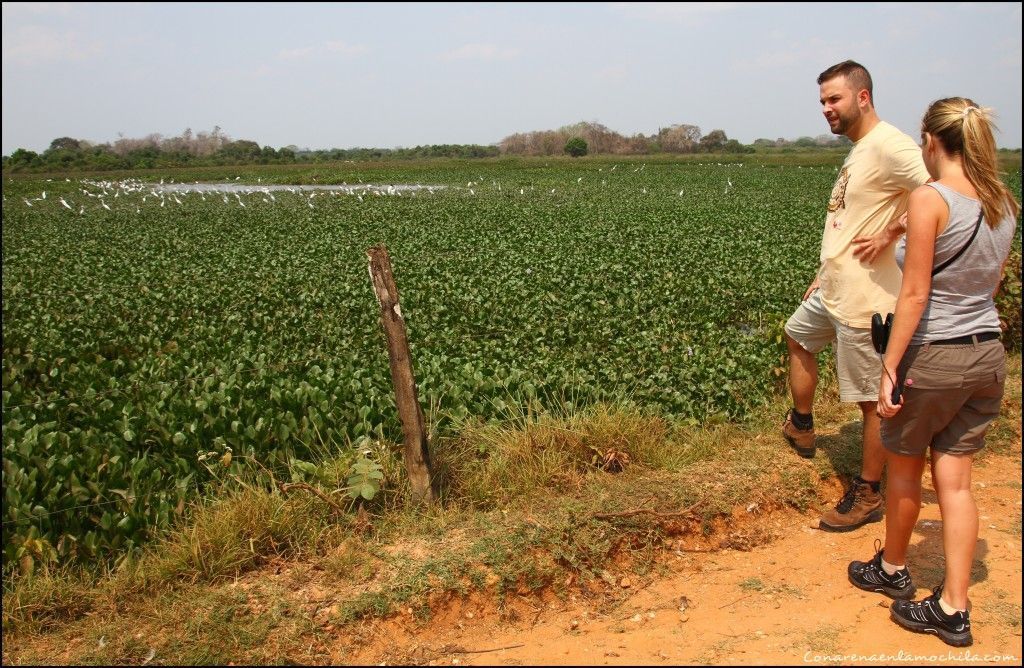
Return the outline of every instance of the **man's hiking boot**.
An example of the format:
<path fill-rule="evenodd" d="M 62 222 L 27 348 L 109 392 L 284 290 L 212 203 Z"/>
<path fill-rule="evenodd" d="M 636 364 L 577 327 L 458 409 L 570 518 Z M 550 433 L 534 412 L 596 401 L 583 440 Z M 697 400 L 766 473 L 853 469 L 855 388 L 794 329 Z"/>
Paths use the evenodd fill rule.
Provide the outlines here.
<path fill-rule="evenodd" d="M 894 601 L 890 607 L 891 618 L 901 626 L 913 631 L 935 634 L 949 645 L 956 647 L 968 647 L 973 643 L 969 611 L 958 611 L 948 616 L 942 609 L 939 603 L 942 591 L 942 584 L 934 589 L 932 594 L 919 602 Z"/>
<path fill-rule="evenodd" d="M 782 434 L 792 447 L 801 457 L 808 458 L 813 458 L 816 452 L 815 441 L 815 432 L 813 428 L 805 430 L 799 429 L 794 425 L 792 418 L 792 408 L 786 415 L 782 430 Z"/>
<path fill-rule="evenodd" d="M 865 591 L 882 593 L 894 599 L 910 600 L 914 597 L 915 589 L 911 579 L 909 568 L 905 567 L 890 575 L 885 572 L 881 563 L 884 550 L 881 546 L 881 541 L 875 540 L 876 555 L 868 562 L 854 561 L 848 565 L 848 576 L 851 583 Z"/>
<path fill-rule="evenodd" d="M 862 480 L 859 476 L 854 478 L 850 487 L 833 510 L 828 511 L 820 518 L 819 528 L 826 531 L 837 532 L 844 532 L 851 531 L 868 523 L 881 521 L 884 510 L 884 500 L 880 492 L 873 489 L 872 484 Z"/>

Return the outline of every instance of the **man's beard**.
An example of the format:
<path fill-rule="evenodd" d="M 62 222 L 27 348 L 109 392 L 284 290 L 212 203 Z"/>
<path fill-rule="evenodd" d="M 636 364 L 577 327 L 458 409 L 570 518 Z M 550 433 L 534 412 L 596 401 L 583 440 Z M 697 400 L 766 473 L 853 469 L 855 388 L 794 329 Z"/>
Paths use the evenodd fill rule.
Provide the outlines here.
<path fill-rule="evenodd" d="M 857 109 L 847 115 L 839 114 L 838 119 L 838 123 L 834 128 L 830 128 L 834 135 L 846 135 L 847 131 L 860 119 L 861 115 Z"/>

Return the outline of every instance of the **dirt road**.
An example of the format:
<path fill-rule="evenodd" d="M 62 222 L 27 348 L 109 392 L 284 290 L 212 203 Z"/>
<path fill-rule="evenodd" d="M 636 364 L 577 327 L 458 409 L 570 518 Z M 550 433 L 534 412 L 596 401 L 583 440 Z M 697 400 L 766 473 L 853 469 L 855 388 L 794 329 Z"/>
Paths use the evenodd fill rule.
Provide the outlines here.
<path fill-rule="evenodd" d="M 502 610 L 495 609 L 492 596 L 452 601 L 423 626 L 408 616 L 366 626 L 359 649 L 339 644 L 334 663 L 450 665 L 509 665 L 844 664 L 1021 664 L 1021 457 L 1017 455 L 989 455 L 976 466 L 973 480 L 981 521 L 971 592 L 974 646 L 963 649 L 950 648 L 935 636 L 908 632 L 889 620 L 889 598 L 857 590 L 846 581 L 846 566 L 853 559 L 868 560 L 874 553 L 874 539 L 883 537 L 883 524 L 872 524 L 847 534 L 830 534 L 812 528 L 818 513 L 779 512 L 763 520 L 776 539 L 748 551 L 727 550 L 707 553 L 667 552 L 662 566 L 643 578 L 631 577 L 615 596 L 578 594 L 565 599 L 512 598 Z M 926 476 L 923 508 L 908 560 L 920 598 L 941 581 L 943 569 L 941 519 L 930 479 Z"/>

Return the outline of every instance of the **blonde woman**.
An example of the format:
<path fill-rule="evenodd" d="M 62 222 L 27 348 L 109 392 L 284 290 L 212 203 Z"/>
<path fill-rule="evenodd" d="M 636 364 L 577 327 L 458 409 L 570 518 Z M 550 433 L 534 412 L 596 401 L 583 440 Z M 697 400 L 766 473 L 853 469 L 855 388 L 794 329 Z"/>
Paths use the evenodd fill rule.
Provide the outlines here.
<path fill-rule="evenodd" d="M 897 244 L 897 259 L 904 272 L 882 370 L 878 405 L 888 470 L 885 544 L 869 562 L 852 561 L 847 572 L 852 583 L 862 589 L 884 593 L 896 599 L 890 608 L 893 621 L 911 630 L 936 634 L 948 644 L 960 647 L 972 644 L 967 594 L 978 531 L 978 514 L 971 490 L 972 456 L 983 447 L 985 431 L 999 412 L 1005 379 L 1005 352 L 999 337 L 1000 328 L 994 298 L 1013 239 L 1020 205 L 999 178 L 990 112 L 967 98 L 940 99 L 929 106 L 922 123 L 922 158 L 934 181 L 911 193 L 906 237 Z M 945 577 L 928 598 L 912 603 L 915 591 L 905 556 L 920 509 L 922 476 L 929 447 L 931 451 L 931 471 L 942 519 Z M 895 384 L 905 382 L 903 396 L 896 404 L 891 400 Z"/>

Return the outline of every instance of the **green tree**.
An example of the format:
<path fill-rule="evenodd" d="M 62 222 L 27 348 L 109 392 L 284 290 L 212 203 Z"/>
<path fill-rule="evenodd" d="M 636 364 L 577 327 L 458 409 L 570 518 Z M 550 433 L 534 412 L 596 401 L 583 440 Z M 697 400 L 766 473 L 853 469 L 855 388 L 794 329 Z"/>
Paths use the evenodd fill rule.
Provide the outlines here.
<path fill-rule="evenodd" d="M 49 150 L 52 151 L 63 150 L 78 151 L 81 147 L 81 143 L 79 140 L 69 137 L 61 137 L 53 140 L 50 145 Z"/>
<path fill-rule="evenodd" d="M 745 145 L 734 139 L 729 139 L 721 147 L 723 152 L 730 153 L 753 153 L 755 149 L 751 146 Z"/>
<path fill-rule="evenodd" d="M 564 152 L 574 157 L 578 157 L 586 155 L 588 151 L 588 146 L 586 141 L 580 137 L 573 137 L 568 140 L 565 145 Z"/>
<path fill-rule="evenodd" d="M 36 165 L 40 163 L 39 155 L 33 151 L 20 148 L 13 152 L 9 159 L 9 163 L 12 167 L 16 167 L 20 166 L 24 167 Z"/>
<path fill-rule="evenodd" d="M 703 152 L 716 152 L 721 151 L 724 145 L 728 140 L 725 132 L 720 129 L 712 130 L 712 131 L 700 139 L 699 143 L 700 147 Z"/>

